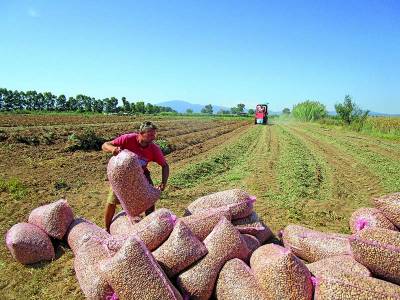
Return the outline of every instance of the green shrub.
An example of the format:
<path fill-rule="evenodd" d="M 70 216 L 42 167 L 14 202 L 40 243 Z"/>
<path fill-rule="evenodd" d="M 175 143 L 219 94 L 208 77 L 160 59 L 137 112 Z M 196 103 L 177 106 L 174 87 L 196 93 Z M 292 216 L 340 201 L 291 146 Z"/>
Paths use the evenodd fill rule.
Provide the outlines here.
<path fill-rule="evenodd" d="M 292 110 L 292 116 L 296 119 L 302 121 L 315 121 L 324 117 L 327 115 L 326 106 L 317 101 L 312 101 L 308 100 L 306 101 L 302 102 L 294 106 Z"/>
<path fill-rule="evenodd" d="M 50 145 L 55 143 L 55 137 L 56 139 L 55 133 L 51 131 L 48 131 L 43 134 L 43 139 L 46 145 Z"/>
<path fill-rule="evenodd" d="M 163 139 L 158 139 L 153 142 L 158 145 L 162 151 L 164 155 L 171 153 L 173 150 L 173 146 L 170 144 L 169 144 L 167 140 Z"/>
<path fill-rule="evenodd" d="M 105 139 L 96 135 L 96 133 L 91 129 L 87 129 L 82 133 L 74 133 L 68 136 L 68 143 L 66 148 L 65 149 L 66 151 L 70 151 L 85 150 L 85 151 L 92 150 L 100 150 L 102 145 L 105 141 Z"/>
<path fill-rule="evenodd" d="M 350 95 L 346 95 L 344 100 L 343 103 L 339 103 L 335 105 L 335 109 L 339 118 L 343 120 L 347 125 L 354 123 L 353 129 L 360 131 L 362 128 L 367 118 L 369 111 L 362 111 L 358 106 L 352 99 Z"/>
<path fill-rule="evenodd" d="M 69 190 L 70 188 L 70 187 L 64 179 L 59 179 L 61 180 L 57 180 L 54 184 L 54 188 L 57 190 L 64 189 Z"/>
<path fill-rule="evenodd" d="M 0 192 L 5 192 L 11 194 L 12 198 L 16 200 L 18 200 L 26 196 L 27 192 L 26 187 L 21 183 L 19 179 L 15 178 L 6 179 L 4 178 L 0 178 Z"/>
<path fill-rule="evenodd" d="M 0 142 L 6 141 L 7 140 L 9 136 L 8 135 L 5 131 L 0 130 Z"/>
<path fill-rule="evenodd" d="M 32 145 L 36 146 L 40 144 L 40 141 L 38 137 L 34 135 L 32 135 L 28 133 L 27 137 L 26 135 L 24 135 L 16 134 L 14 137 L 15 141 L 19 142 L 17 143 L 22 143 L 28 145 Z"/>

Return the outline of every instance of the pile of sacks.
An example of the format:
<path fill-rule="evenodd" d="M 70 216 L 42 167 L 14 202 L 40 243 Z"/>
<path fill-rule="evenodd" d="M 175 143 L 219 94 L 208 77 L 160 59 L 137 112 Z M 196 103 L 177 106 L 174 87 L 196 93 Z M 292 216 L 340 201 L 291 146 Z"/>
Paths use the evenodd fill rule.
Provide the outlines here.
<path fill-rule="evenodd" d="M 15 224 L 7 234 L 7 245 L 14 258 L 24 264 L 54 259 L 54 249 L 49 236 L 65 240 L 73 252 L 75 273 L 83 292 L 88 299 L 185 299 L 209 299 L 216 290 L 222 300 L 232 297 L 230 277 L 236 273 L 236 269 L 240 269 L 245 282 L 251 283 L 248 288 L 244 282 L 243 287 L 235 286 L 238 292 L 244 295 L 246 287 L 255 295 L 263 295 L 253 278 L 253 274 L 248 265 L 252 253 L 273 235 L 253 210 L 254 197 L 239 189 L 235 189 L 216 193 L 196 199 L 187 209 L 186 216 L 178 219 L 170 210 L 162 208 L 143 218 L 130 216 L 124 210 L 114 217 L 109 233 L 95 224 L 83 218 L 73 218 L 72 211 L 65 199 L 34 209 L 29 217 L 29 223 Z M 224 276 L 218 279 L 223 269 Z"/>
<path fill-rule="evenodd" d="M 186 216 L 178 218 L 168 209 L 159 209 L 144 218 L 130 216 L 124 211 L 114 217 L 109 233 L 87 220 L 73 217 L 72 211 L 64 199 L 33 210 L 29 217 L 29 223 L 16 224 L 7 232 L 6 243 L 14 258 L 24 264 L 54 259 L 54 250 L 50 239 L 65 239 L 75 255 L 74 266 L 77 279 L 87 299 L 208 299 L 214 297 L 218 299 L 387 299 L 400 299 L 400 233 L 397 228 L 400 205 L 400 192 L 375 199 L 376 208 L 358 209 L 349 220 L 353 235 L 320 232 L 297 225 L 287 225 L 282 232 L 283 247 L 274 243 L 263 244 L 273 235 L 253 210 L 254 198 L 239 188 L 201 197 L 188 206 Z"/>
<path fill-rule="evenodd" d="M 400 299 L 400 193 L 394 193 L 374 199 L 375 208 L 360 208 L 353 213 L 349 223 L 352 235 L 319 232 L 297 225 L 289 225 L 281 232 L 284 246 L 295 255 L 308 263 L 307 268 L 313 274 L 314 294 L 315 299 Z"/>
<path fill-rule="evenodd" d="M 52 240 L 62 240 L 74 218 L 72 210 L 65 199 L 61 199 L 53 203 L 36 208 L 30 214 L 28 218 L 28 222 L 24 222 L 16 224 L 6 233 L 6 245 L 14 258 L 18 261 L 24 264 L 30 264 L 39 262 L 45 260 L 51 260 L 55 258 L 55 252 Z"/>
<path fill-rule="evenodd" d="M 74 269 L 83 293 L 89 299 L 208 299 L 303 299 L 400 299 L 400 192 L 375 199 L 376 207 L 357 210 L 350 219 L 350 225 L 353 235 L 320 232 L 297 225 L 289 225 L 282 230 L 283 246 L 266 242 L 272 237 L 272 233 L 253 209 L 255 198 L 241 189 L 222 191 L 199 198 L 189 205 L 184 216 L 179 218 L 167 209 L 162 208 L 143 218 L 137 216 L 155 203 L 160 194 L 146 182 L 134 153 L 124 151 L 111 159 L 108 168 L 109 179 L 124 209 L 137 204 L 134 210 L 126 209 L 114 217 L 109 233 L 84 218 L 73 218 L 73 214 L 66 201 L 62 200 L 35 209 L 29 217 L 29 223 L 20 223 L 10 228 L 6 238 L 7 245 L 15 259 L 25 264 L 54 259 L 54 250 L 49 237 L 66 240 L 74 254 Z"/>

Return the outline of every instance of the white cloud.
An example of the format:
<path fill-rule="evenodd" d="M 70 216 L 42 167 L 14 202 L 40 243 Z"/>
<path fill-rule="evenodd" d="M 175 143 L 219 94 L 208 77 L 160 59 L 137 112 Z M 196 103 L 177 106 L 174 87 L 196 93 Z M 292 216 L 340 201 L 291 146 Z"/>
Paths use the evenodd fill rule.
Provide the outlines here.
<path fill-rule="evenodd" d="M 28 15 L 31 17 L 36 18 L 40 16 L 39 12 L 35 9 L 33 8 L 29 8 L 28 11 Z"/>

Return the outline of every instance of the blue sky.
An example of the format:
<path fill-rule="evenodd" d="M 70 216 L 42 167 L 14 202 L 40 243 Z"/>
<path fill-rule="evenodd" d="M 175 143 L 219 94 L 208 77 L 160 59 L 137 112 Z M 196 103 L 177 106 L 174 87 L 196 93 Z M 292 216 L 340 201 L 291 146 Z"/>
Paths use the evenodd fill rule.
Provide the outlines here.
<path fill-rule="evenodd" d="M 0 86 L 10 89 L 48 91 L 69 96 L 81 93 L 99 98 L 126 96 L 129 101 L 143 101 L 155 103 L 179 98 L 194 103 L 232 106 L 244 102 L 249 109 L 259 102 L 269 102 L 271 110 L 278 111 L 307 99 L 321 101 L 330 110 L 349 93 L 362 108 L 385 113 L 400 113 L 400 0 L 317 1 L 172 1 L 10 1 L 0 0 Z"/>

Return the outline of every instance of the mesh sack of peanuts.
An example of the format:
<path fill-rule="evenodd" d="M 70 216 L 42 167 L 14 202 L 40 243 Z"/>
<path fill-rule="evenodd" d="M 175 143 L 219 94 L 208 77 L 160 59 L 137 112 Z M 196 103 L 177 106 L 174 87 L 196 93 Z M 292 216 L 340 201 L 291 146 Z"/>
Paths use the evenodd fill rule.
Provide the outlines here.
<path fill-rule="evenodd" d="M 180 218 L 181 221 L 184 222 L 196 237 L 203 241 L 211 232 L 214 228 L 219 222 L 222 217 L 224 217 L 229 220 L 231 220 L 231 215 L 229 209 L 225 207 L 218 208 L 210 209 L 205 209 L 197 212 L 196 214 Z"/>
<path fill-rule="evenodd" d="M 223 217 L 220 222 L 216 225 L 214 229 L 204 241 L 204 243 L 208 251 L 207 255 L 202 259 L 182 273 L 177 276 L 177 285 L 185 296 L 195 299 L 209 299 L 213 292 L 219 272 L 227 261 L 234 258 L 246 259 L 249 251 L 239 232 L 237 230 L 230 222 L 230 221 Z"/>
<path fill-rule="evenodd" d="M 100 270 L 119 299 L 152 299 L 179 300 L 183 298 L 169 280 L 139 237 L 132 235 L 125 242 L 117 253 L 113 257 L 102 260 L 99 264 Z"/>
<path fill-rule="evenodd" d="M 42 261 L 55 259 L 55 255 L 54 248 L 50 239 L 44 231 L 35 225 L 28 223 L 19 223 L 12 226 L 6 234 L 6 244 L 14 259 L 23 264 L 30 264 Z"/>
<path fill-rule="evenodd" d="M 260 247 L 255 251 L 251 257 L 250 264 L 252 270 L 253 270 L 258 283 L 264 291 L 264 295 L 270 297 L 272 299 L 311 299 L 313 290 L 310 272 L 301 260 L 296 257 L 291 251 L 278 245 L 273 244 L 269 244 Z"/>
<path fill-rule="evenodd" d="M 154 205 L 160 196 L 160 191 L 149 184 L 144 174 L 141 166 L 136 155 L 128 150 L 122 150 L 117 156 L 113 156 L 110 160 L 107 167 L 107 172 L 108 178 L 114 192 L 118 198 L 124 210 L 128 216 L 132 218 L 141 214 Z"/>
<path fill-rule="evenodd" d="M 384 228 L 392 230 L 397 230 L 395 226 L 376 208 L 361 208 L 352 213 L 349 223 L 350 225 L 351 232 L 354 233 L 368 227 L 375 227 Z"/>
<path fill-rule="evenodd" d="M 207 250 L 204 244 L 197 238 L 183 222 L 178 221 L 168 239 L 157 249 L 153 253 L 153 255 L 159 264 L 170 279 L 200 259 L 207 254 Z"/>
<path fill-rule="evenodd" d="M 314 299 L 328 300 L 333 299 L 366 299 L 364 300 L 372 299 L 376 300 L 380 299 L 385 300 L 396 300 L 400 299 L 400 286 L 385 281 L 370 277 L 360 276 L 347 274 L 343 274 L 340 276 L 317 276 L 314 280 L 315 288 Z"/>
<path fill-rule="evenodd" d="M 100 238 L 92 237 L 86 243 L 81 246 L 75 254 L 74 261 L 74 267 L 75 273 L 81 288 L 87 299 L 100 300 L 110 298 L 113 294 L 113 290 L 102 273 L 99 268 L 99 262 L 110 257 L 115 253 L 113 251 L 107 248 L 107 245 L 104 240 Z"/>
<path fill-rule="evenodd" d="M 318 232 L 299 225 L 288 225 L 283 229 L 282 236 L 284 246 L 292 251 L 297 256 L 309 262 L 314 262 L 329 257 L 339 255 L 350 255 L 351 253 L 349 239 L 349 235 L 342 234 Z"/>
<path fill-rule="evenodd" d="M 257 237 L 259 239 L 260 243 L 264 243 L 265 242 L 273 236 L 272 232 L 260 219 L 256 212 L 252 212 L 250 215 L 244 218 L 233 220 L 232 223 L 239 231 L 240 232 L 244 234 L 250 234 Z"/>
<path fill-rule="evenodd" d="M 241 234 L 242 238 L 245 242 L 248 249 L 249 249 L 249 253 L 247 258 L 245 261 L 248 263 L 252 254 L 255 250 L 261 246 L 261 244 L 259 240 L 255 237 L 251 235 L 247 234 Z"/>
<path fill-rule="evenodd" d="M 217 300 L 231 300 L 246 299 L 257 300 L 270 299 L 263 295 L 260 287 L 257 282 L 253 272 L 247 265 L 245 262 L 239 259 L 235 258 L 226 262 L 219 274 L 216 286 L 215 293 Z"/>
<path fill-rule="evenodd" d="M 352 274 L 360 276 L 364 276 L 368 277 L 371 276 L 371 272 L 364 266 L 356 261 L 352 256 L 348 255 L 339 255 L 320 260 L 310 264 L 307 264 L 307 267 L 313 276 L 340 276 L 343 274 Z"/>
<path fill-rule="evenodd" d="M 374 200 L 375 207 L 379 209 L 396 227 L 400 229 L 400 192 L 396 192 L 398 193 L 395 193 L 376 198 Z"/>
<path fill-rule="evenodd" d="M 255 197 L 250 195 L 246 192 L 240 189 L 234 189 L 218 192 L 204 196 L 197 199 L 190 204 L 187 209 L 187 214 L 194 214 L 201 210 L 212 208 L 216 208 L 226 206 L 230 208 L 232 219 L 244 218 L 251 214 L 253 210 L 253 204 L 256 200 Z"/>
<path fill-rule="evenodd" d="M 28 221 L 30 223 L 37 226 L 47 233 L 51 237 L 62 240 L 67 231 L 69 226 L 74 218 L 72 210 L 65 199 L 61 199 L 57 201 L 46 205 L 44 205 L 36 208 L 30 213 Z"/>
<path fill-rule="evenodd" d="M 66 235 L 67 242 L 72 251 L 75 253 L 77 252 L 79 248 L 91 238 L 96 237 L 100 239 L 104 240 L 111 237 L 109 233 L 95 224 L 83 218 L 76 218 L 70 225 Z"/>
<path fill-rule="evenodd" d="M 124 211 L 121 211 L 121 212 L 117 214 L 113 217 L 112 222 L 110 226 L 110 233 L 113 235 L 127 235 L 133 232 L 134 232 L 134 224 L 135 224 L 141 221 L 141 217 L 137 217 L 129 218 L 127 215 Z"/>
<path fill-rule="evenodd" d="M 174 227 L 177 220 L 177 218 L 169 209 L 162 208 L 153 212 L 149 215 L 144 218 L 139 222 L 133 225 L 131 234 L 136 234 L 144 243 L 150 251 L 154 250 L 158 247 L 168 238 Z"/>
<path fill-rule="evenodd" d="M 389 281 L 400 284 L 400 232 L 378 228 L 367 228 L 354 234 L 350 239 L 351 248 L 354 258 L 360 263 L 368 268 L 372 273 Z"/>

